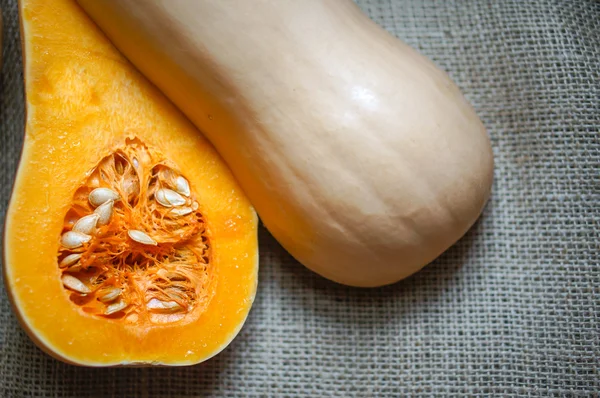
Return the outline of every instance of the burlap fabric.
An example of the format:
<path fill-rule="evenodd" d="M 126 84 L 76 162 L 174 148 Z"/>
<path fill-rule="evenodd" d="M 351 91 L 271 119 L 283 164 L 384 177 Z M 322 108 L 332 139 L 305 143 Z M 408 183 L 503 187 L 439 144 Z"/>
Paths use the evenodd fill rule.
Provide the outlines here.
<path fill-rule="evenodd" d="M 224 353 L 204 364 L 186 368 L 142 369 L 88 369 L 65 365 L 38 351 L 19 327 L 3 290 L 1 297 L 1 338 L 0 395 L 8 397 L 35 396 L 88 397 L 287 396 L 291 397 L 510 396 L 599 396 L 600 384 L 600 1 L 534 0 L 473 1 L 364 0 L 359 3 L 374 20 L 433 59 L 459 84 L 489 129 L 497 162 L 493 195 L 482 218 L 460 242 L 421 273 L 393 286 L 371 290 L 352 289 L 331 283 L 300 267 L 265 231 L 261 231 L 261 266 L 259 291 L 254 308 L 242 332 Z M 2 72 L 0 180 L 0 216 L 3 221 L 23 136 L 23 91 L 16 0 L 1 0 L 5 21 L 4 67 Z"/>

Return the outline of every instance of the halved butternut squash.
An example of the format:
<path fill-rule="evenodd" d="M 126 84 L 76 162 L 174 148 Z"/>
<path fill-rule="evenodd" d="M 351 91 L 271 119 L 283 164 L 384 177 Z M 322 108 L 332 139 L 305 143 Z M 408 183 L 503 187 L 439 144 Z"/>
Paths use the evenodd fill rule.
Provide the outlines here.
<path fill-rule="evenodd" d="M 218 154 L 191 123 L 112 46 L 73 0 L 24 0 L 20 2 L 27 114 L 24 147 L 6 219 L 4 247 L 5 280 L 14 308 L 27 332 L 40 347 L 57 358 L 75 364 L 95 366 L 126 365 L 182 365 L 198 363 L 218 353 L 235 337 L 246 319 L 256 293 L 258 267 L 256 214 Z"/>

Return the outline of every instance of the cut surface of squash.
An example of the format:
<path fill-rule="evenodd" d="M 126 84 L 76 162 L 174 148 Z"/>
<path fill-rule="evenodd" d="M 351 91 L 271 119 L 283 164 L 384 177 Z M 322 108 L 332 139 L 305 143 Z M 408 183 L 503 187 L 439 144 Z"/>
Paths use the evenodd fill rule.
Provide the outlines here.
<path fill-rule="evenodd" d="M 73 0 L 22 0 L 20 4 L 26 89 L 26 130 L 22 155 L 6 219 L 4 242 L 5 282 L 16 313 L 27 332 L 42 349 L 65 362 L 91 366 L 138 365 L 189 365 L 208 359 L 226 347 L 242 327 L 255 297 L 258 267 L 257 216 L 221 158 L 195 127 L 112 46 Z"/>

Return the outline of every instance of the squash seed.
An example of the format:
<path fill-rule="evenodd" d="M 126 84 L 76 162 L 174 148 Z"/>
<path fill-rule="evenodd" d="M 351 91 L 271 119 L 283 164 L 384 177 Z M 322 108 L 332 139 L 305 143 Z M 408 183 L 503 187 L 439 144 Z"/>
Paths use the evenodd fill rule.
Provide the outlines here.
<path fill-rule="evenodd" d="M 68 270 L 70 272 L 75 273 L 81 271 L 82 267 L 80 263 L 76 263 L 75 265 L 69 267 Z"/>
<path fill-rule="evenodd" d="M 106 202 L 110 200 L 117 200 L 120 198 L 118 193 L 108 188 L 100 187 L 102 188 L 97 188 L 92 191 L 89 195 L 89 201 L 95 208 Z"/>
<path fill-rule="evenodd" d="M 97 223 L 97 226 L 102 226 L 108 224 L 112 216 L 114 203 L 114 200 L 108 200 L 96 208 L 94 212 L 96 214 L 99 216 Z"/>
<path fill-rule="evenodd" d="M 144 232 L 137 230 L 128 230 L 128 234 L 131 239 L 139 243 L 156 246 L 157 242 Z"/>
<path fill-rule="evenodd" d="M 188 207 L 177 207 L 179 208 L 174 208 L 168 212 L 176 216 L 184 216 L 189 214 L 193 212 L 192 208 Z"/>
<path fill-rule="evenodd" d="M 104 303 L 106 303 L 114 300 L 121 295 L 122 291 L 120 288 L 112 287 L 110 288 L 103 289 L 99 291 L 97 296 L 98 300 Z"/>
<path fill-rule="evenodd" d="M 129 305 L 124 301 L 122 300 L 118 302 L 113 304 L 108 305 L 105 310 L 104 315 L 110 315 L 114 313 L 118 312 L 126 308 Z"/>
<path fill-rule="evenodd" d="M 85 294 L 91 292 L 91 289 L 85 285 L 82 281 L 77 278 L 73 276 L 68 274 L 64 274 L 61 279 L 64 286 L 74 291 Z"/>
<path fill-rule="evenodd" d="M 184 205 L 186 202 L 185 198 L 178 193 L 170 189 L 165 188 L 161 188 L 155 192 L 155 198 L 159 203 L 165 207 L 169 207 L 178 206 Z"/>
<path fill-rule="evenodd" d="M 64 268 L 72 265 L 79 261 L 80 257 L 81 259 L 81 254 L 79 253 L 74 253 L 67 256 L 60 262 L 59 266 L 60 268 Z"/>
<path fill-rule="evenodd" d="M 182 274 L 177 272 L 168 272 L 166 276 L 169 280 L 174 281 L 185 281 L 189 279 L 184 275 Z"/>
<path fill-rule="evenodd" d="M 178 289 L 166 289 L 165 292 L 171 298 L 175 300 L 180 300 L 184 301 L 189 299 L 186 294 L 182 291 Z"/>
<path fill-rule="evenodd" d="M 190 195 L 190 188 L 189 183 L 184 177 L 180 176 L 178 176 L 175 182 L 177 192 L 187 197 L 191 196 Z"/>
<path fill-rule="evenodd" d="M 179 311 L 183 309 L 181 305 L 174 301 L 164 301 L 153 298 L 147 303 L 147 308 L 152 311 L 155 312 L 171 313 Z"/>
<path fill-rule="evenodd" d="M 61 245 L 68 249 L 72 249 L 77 248 L 81 246 L 85 243 L 91 241 L 91 236 L 80 232 L 73 231 L 69 231 L 62 235 L 61 240 Z"/>
<path fill-rule="evenodd" d="M 116 159 L 115 157 L 115 168 L 118 174 L 122 175 L 124 173 L 124 169 L 123 164 L 121 159 Z"/>
<path fill-rule="evenodd" d="M 95 230 L 97 222 L 99 218 L 99 214 L 90 214 L 83 217 L 76 222 L 72 229 L 73 231 L 78 232 L 89 235 Z"/>
<path fill-rule="evenodd" d="M 164 279 L 175 281 L 184 281 L 188 279 L 183 275 L 177 272 L 172 272 L 168 271 L 165 269 L 161 269 L 157 271 L 157 275 Z"/>
<path fill-rule="evenodd" d="M 194 211 L 198 209 L 199 205 L 198 206 L 198 202 L 194 201 L 192 204 L 192 208 Z"/>

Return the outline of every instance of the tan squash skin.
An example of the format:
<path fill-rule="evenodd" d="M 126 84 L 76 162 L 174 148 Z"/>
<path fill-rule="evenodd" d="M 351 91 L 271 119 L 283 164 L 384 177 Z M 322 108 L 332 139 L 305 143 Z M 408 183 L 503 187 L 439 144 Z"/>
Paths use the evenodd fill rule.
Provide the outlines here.
<path fill-rule="evenodd" d="M 73 0 L 21 0 L 19 4 L 21 20 L 27 114 L 23 150 L 7 213 L 3 241 L 3 271 L 7 292 L 16 314 L 27 333 L 40 348 L 62 361 L 85 366 L 137 366 L 160 365 L 176 366 L 196 364 L 216 355 L 234 339 L 244 323 L 254 300 L 258 277 L 257 218 L 253 208 L 217 152 L 180 111 L 127 61 Z M 62 280 L 65 274 L 78 276 L 81 272 L 60 267 L 59 258 L 67 248 L 63 242 L 66 215 L 73 209 L 73 199 L 99 161 L 119 148 L 129 145 L 127 140 L 143 142 L 151 155 L 136 157 L 138 176 L 150 174 L 143 168 L 154 160 L 171 165 L 187 179 L 189 190 L 204 220 L 203 228 L 177 248 L 183 259 L 190 259 L 191 239 L 204 235 L 211 244 L 204 263 L 194 261 L 184 264 L 168 253 L 152 264 L 143 267 L 137 255 L 127 275 L 138 290 L 118 293 L 134 308 L 147 308 L 149 288 L 159 285 L 148 278 L 144 287 L 134 281 L 162 267 L 169 258 L 171 269 L 210 267 L 205 299 L 198 294 L 184 312 L 152 314 L 150 308 L 129 319 L 124 315 L 86 312 L 84 307 L 104 308 L 96 289 L 91 281 L 86 304 L 76 305 L 73 298 L 77 293 Z M 108 262 L 99 264 L 100 252 L 99 245 L 115 239 L 107 230 L 111 225 L 136 230 L 147 226 L 139 212 L 142 200 L 132 205 L 138 212 L 126 212 L 125 198 L 121 195 L 120 203 L 115 203 L 109 221 L 92 232 L 89 245 L 72 248 L 74 252 L 97 247 L 96 256 L 91 258 L 91 266 L 106 267 Z M 148 256 L 180 237 L 173 233 L 152 245 L 143 246 L 139 250 Z M 127 260 L 121 253 L 129 252 L 140 241 L 127 240 L 115 250 L 113 258 Z M 203 287 L 199 270 L 195 279 L 174 279 L 171 285 Z M 153 223 L 161 227 L 171 225 L 154 218 Z M 138 198 L 148 191 L 138 186 Z"/>
<path fill-rule="evenodd" d="M 488 199 L 493 176 L 493 158 L 489 140 L 482 124 L 455 84 L 429 61 L 373 23 L 349 0 L 263 1 L 79 0 L 85 9 L 128 58 L 163 91 L 204 132 L 225 159 L 271 233 L 301 263 L 325 277 L 344 284 L 367 287 L 389 284 L 413 274 L 457 241 L 476 220 Z"/>

